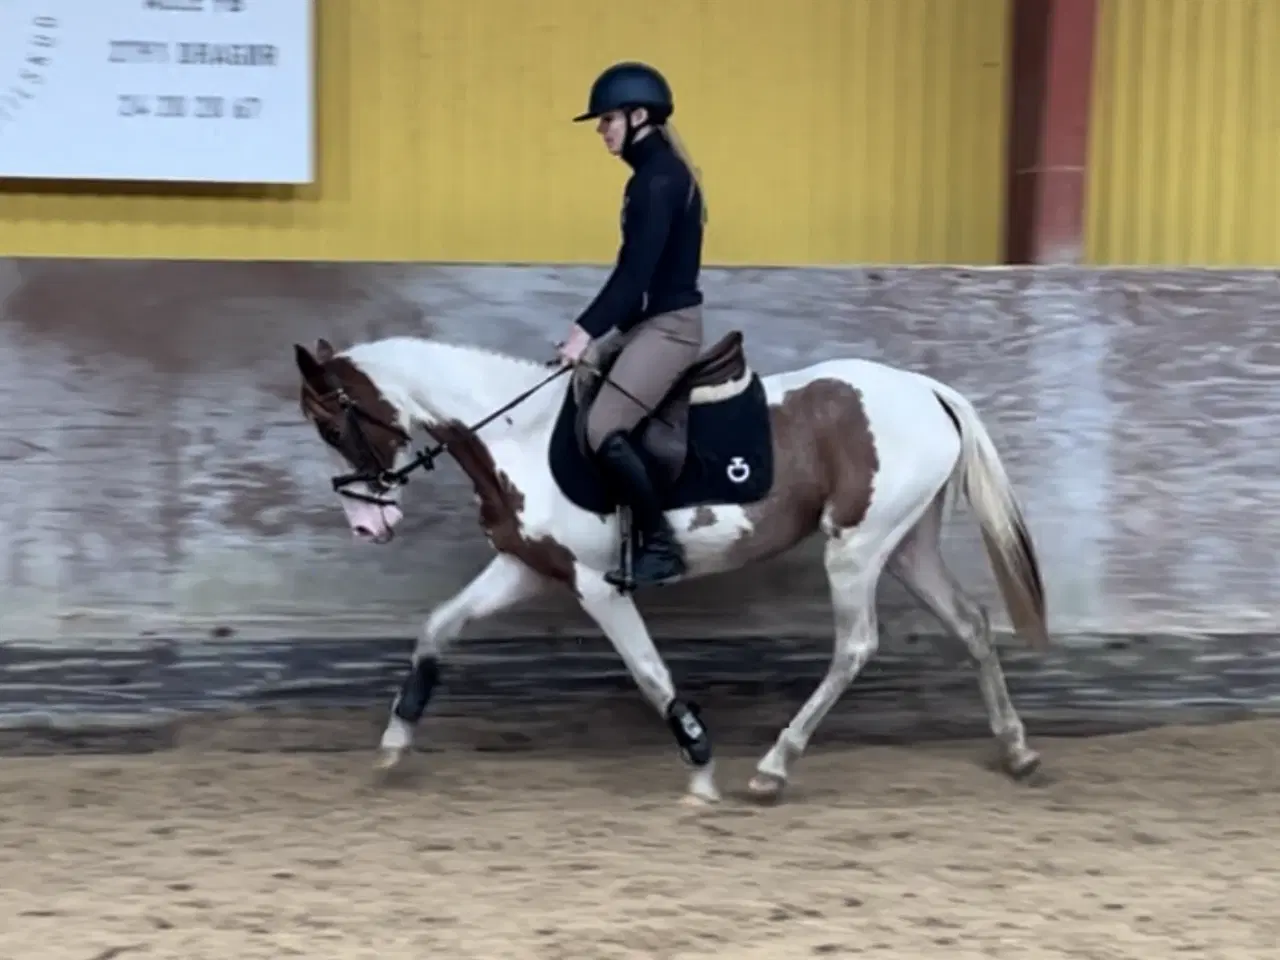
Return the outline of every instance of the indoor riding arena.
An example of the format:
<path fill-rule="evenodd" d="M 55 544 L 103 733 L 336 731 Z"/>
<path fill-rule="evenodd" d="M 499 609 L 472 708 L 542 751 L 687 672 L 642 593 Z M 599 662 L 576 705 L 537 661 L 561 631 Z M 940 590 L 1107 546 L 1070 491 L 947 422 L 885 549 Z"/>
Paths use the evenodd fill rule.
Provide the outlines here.
<path fill-rule="evenodd" d="M 1026 960 L 1262 959 L 1280 937 L 1280 616 L 1274 596 L 1280 549 L 1277 191 L 1272 130 L 1279 97 L 1280 0 L 653 0 L 648 5 L 421 0 L 174 0 L 14 0 L 0 7 L 0 516 L 6 550 L 0 601 L 0 956 L 7 960 L 163 960 L 415 958 L 569 960 L 991 957 Z M 1006 774 L 970 654 L 890 575 L 879 584 L 879 650 L 825 720 L 772 803 L 748 790 L 758 763 L 829 670 L 833 606 L 816 541 L 761 565 L 639 594 L 638 605 L 683 697 L 696 702 L 714 743 L 720 803 L 688 803 L 688 770 L 665 723 L 568 589 L 472 624 L 448 652 L 412 753 L 387 770 L 378 747 L 424 620 L 477 576 L 491 557 L 468 478 L 448 457 L 407 485 L 393 543 L 353 540 L 322 444 L 300 410 L 295 347 L 414 334 L 546 362 L 614 262 L 626 170 L 575 117 L 600 69 L 625 58 L 653 63 L 675 89 L 675 124 L 701 172 L 709 215 L 702 277 L 707 343 L 741 329 L 751 367 L 764 376 L 843 356 L 924 372 L 972 401 L 1016 490 L 1039 559 L 1051 644 L 1043 651 L 1016 634 L 966 499 L 948 514 L 941 553 L 965 592 L 987 607 L 1013 701 L 1041 763 L 1025 777 Z"/>

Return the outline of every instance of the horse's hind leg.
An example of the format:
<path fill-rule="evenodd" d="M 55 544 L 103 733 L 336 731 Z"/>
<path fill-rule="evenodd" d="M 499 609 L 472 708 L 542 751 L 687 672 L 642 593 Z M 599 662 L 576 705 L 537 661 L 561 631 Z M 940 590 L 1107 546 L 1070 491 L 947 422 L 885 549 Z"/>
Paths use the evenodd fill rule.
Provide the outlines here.
<path fill-rule="evenodd" d="M 763 799 L 775 799 L 789 779 L 791 763 L 802 755 L 819 724 L 851 684 L 878 648 L 878 637 L 875 604 L 877 584 L 887 551 L 883 546 L 872 556 L 865 555 L 870 543 L 856 531 L 835 531 L 829 535 L 825 548 L 824 562 L 830 586 L 835 620 L 835 642 L 831 662 L 823 679 L 788 725 L 782 730 L 773 746 L 757 765 L 757 771 L 748 784 L 750 792 Z"/>
<path fill-rule="evenodd" d="M 988 613 L 982 605 L 965 594 L 944 564 L 940 550 L 940 537 L 943 497 L 941 492 L 889 561 L 889 570 L 924 605 L 940 620 L 946 629 L 964 643 L 978 670 L 980 687 L 992 732 L 1001 746 L 1003 763 L 1010 775 L 1020 778 L 1030 775 L 1039 766 L 1040 756 L 1027 745 L 1023 723 L 1010 697 L 997 650 L 992 640 Z"/>

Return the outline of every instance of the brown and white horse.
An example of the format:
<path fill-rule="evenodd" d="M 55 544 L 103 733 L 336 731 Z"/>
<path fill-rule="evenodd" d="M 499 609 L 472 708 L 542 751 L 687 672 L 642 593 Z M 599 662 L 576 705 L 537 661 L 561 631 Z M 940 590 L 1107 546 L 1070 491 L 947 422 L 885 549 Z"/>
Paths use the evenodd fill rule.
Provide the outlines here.
<path fill-rule="evenodd" d="M 684 391 L 690 463 L 717 464 L 702 487 L 686 484 L 683 500 L 673 493 L 667 514 L 685 551 L 689 579 L 738 568 L 781 553 L 819 530 L 825 538 L 824 562 L 834 608 L 835 640 L 829 671 L 758 764 L 749 789 L 760 797 L 778 796 L 816 729 L 877 648 L 876 587 L 887 567 L 966 647 L 977 667 L 981 692 L 1008 773 L 1021 778 L 1039 765 L 1010 697 L 983 607 L 964 594 L 940 557 L 939 536 L 948 497 L 963 493 L 981 525 L 987 553 L 1016 630 L 1038 650 L 1048 645 L 1044 595 L 1032 540 L 992 440 L 971 403 L 953 389 L 926 376 L 859 359 L 837 359 L 761 378 L 747 368 L 740 338 L 713 347 L 716 362 L 695 370 Z M 381 740 L 379 764 L 389 768 L 407 751 L 438 676 L 440 658 L 469 622 L 493 615 L 548 589 L 570 590 L 616 649 L 645 697 L 668 723 L 692 774 L 686 798 L 697 803 L 718 800 L 710 737 L 695 705 L 682 701 L 630 595 L 607 583 L 603 574 L 618 563 L 619 520 L 610 508 L 568 495 L 564 464 L 580 454 L 571 441 L 556 441 L 575 392 L 540 363 L 425 338 L 395 337 L 356 345 L 338 354 L 322 339 L 315 352 L 296 346 L 304 412 L 339 461 L 342 475 L 332 478 L 354 535 L 377 544 L 388 542 L 400 518 L 399 487 L 410 473 L 447 451 L 473 482 L 483 531 L 497 554 L 468 585 L 427 617 Z M 753 467 L 768 480 L 752 494 L 706 502 L 709 490 L 734 490 Z M 410 434 L 421 427 L 435 447 L 415 455 Z M 765 451 L 749 464 L 726 444 Z"/>

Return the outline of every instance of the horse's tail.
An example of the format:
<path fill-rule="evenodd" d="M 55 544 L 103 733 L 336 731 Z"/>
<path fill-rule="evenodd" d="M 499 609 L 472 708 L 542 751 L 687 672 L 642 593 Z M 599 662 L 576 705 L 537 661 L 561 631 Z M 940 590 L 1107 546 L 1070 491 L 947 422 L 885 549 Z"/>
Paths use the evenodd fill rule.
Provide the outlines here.
<path fill-rule="evenodd" d="M 987 553 L 1014 629 L 1036 649 L 1045 650 L 1049 644 L 1044 589 L 1032 537 L 994 443 L 972 404 L 963 396 L 951 388 L 935 382 L 932 387 L 940 402 L 955 422 L 962 441 L 962 450 L 957 472 L 965 496 L 978 519 Z"/>

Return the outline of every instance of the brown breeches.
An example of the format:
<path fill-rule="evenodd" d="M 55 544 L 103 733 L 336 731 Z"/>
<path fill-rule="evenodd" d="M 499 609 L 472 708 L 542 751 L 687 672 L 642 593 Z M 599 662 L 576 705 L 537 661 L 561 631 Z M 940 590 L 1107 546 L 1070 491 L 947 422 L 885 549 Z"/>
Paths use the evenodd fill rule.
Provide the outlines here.
<path fill-rule="evenodd" d="M 603 384 L 588 414 L 587 441 L 593 452 L 612 432 L 632 430 L 658 405 L 700 354 L 703 340 L 702 308 L 697 306 L 655 316 L 642 322 L 625 336 L 626 342 L 609 373 L 609 382 Z M 626 396 L 612 384 L 617 384 L 636 399 Z"/>

